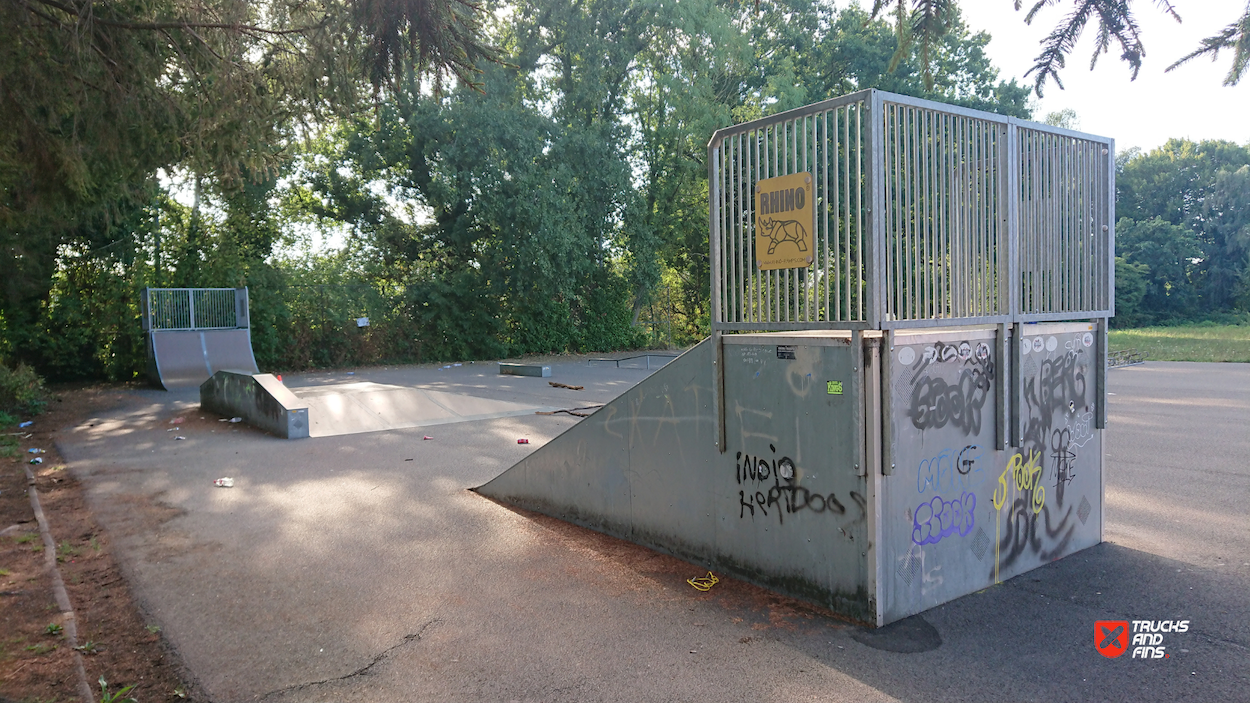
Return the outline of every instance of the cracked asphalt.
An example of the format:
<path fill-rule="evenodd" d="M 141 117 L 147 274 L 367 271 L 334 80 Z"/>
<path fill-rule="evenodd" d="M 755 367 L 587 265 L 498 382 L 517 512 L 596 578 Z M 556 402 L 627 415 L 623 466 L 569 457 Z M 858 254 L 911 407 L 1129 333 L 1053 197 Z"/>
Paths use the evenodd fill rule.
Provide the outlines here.
<path fill-rule="evenodd" d="M 565 523 L 493 503 L 466 489 L 482 484 L 577 421 L 568 415 L 518 417 L 296 441 L 280 440 L 199 412 L 195 392 L 127 391 L 107 413 L 60 433 L 59 448 L 80 478 L 148 617 L 182 655 L 201 699 L 215 701 L 942 701 L 1250 701 L 1250 365 L 1155 363 L 1110 371 L 1106 543 L 873 633 L 731 578 L 700 594 L 685 584 L 700 568 Z M 366 380 L 572 408 L 607 401 L 646 376 L 646 371 L 554 362 L 552 380 L 587 387 L 577 392 L 549 387 L 546 379 L 493 376 L 494 366 L 382 369 L 286 377 L 291 386 Z M 1191 620 L 1190 632 L 1169 637 L 1166 660 L 1104 659 L 1091 646 L 1093 623 L 1105 619 Z M 232 490 L 211 485 L 222 475 L 236 478 Z"/>

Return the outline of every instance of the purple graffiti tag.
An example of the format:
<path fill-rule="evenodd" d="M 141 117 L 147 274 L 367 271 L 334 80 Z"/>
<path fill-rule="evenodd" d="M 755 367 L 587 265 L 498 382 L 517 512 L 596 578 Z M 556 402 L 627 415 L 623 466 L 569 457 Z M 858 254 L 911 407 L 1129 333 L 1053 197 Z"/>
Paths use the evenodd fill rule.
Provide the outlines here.
<path fill-rule="evenodd" d="M 912 540 L 916 545 L 935 544 L 944 538 L 957 532 L 960 536 L 967 536 L 975 524 L 975 512 L 976 496 L 970 492 L 964 492 L 960 497 L 949 502 L 938 496 L 929 501 L 918 506 L 914 514 Z"/>

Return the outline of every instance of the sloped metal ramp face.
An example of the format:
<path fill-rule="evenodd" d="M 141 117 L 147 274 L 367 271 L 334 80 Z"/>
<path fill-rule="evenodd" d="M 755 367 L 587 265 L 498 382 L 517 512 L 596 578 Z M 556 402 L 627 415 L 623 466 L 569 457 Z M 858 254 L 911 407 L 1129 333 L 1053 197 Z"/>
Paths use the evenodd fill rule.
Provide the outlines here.
<path fill-rule="evenodd" d="M 149 338 L 152 380 L 162 388 L 169 390 L 177 388 L 197 387 L 219 370 L 227 370 L 250 374 L 259 373 L 251 347 L 249 329 L 232 329 L 228 330 L 178 331 L 163 330 L 150 333 Z"/>
<path fill-rule="evenodd" d="M 808 600 L 860 619 L 872 619 L 864 551 L 868 545 L 865 480 L 855 473 L 860 446 L 853 441 L 857 422 L 849 332 L 822 336 L 738 335 L 724 340 L 727 452 L 716 448 L 718 417 L 714 400 L 714 345 L 707 339 L 479 489 L 484 496 L 589 527 Z"/>

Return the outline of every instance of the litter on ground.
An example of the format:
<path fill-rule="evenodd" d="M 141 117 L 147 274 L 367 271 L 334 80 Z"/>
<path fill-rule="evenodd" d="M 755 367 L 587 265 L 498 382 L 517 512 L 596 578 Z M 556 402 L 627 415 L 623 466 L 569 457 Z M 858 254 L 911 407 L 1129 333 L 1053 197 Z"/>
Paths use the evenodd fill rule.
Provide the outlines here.
<path fill-rule="evenodd" d="M 561 409 L 553 411 L 536 411 L 535 414 L 542 415 L 553 415 L 563 413 L 579 417 L 587 417 L 595 411 L 602 407 L 602 405 L 589 406 L 567 409 Z"/>
<path fill-rule="evenodd" d="M 234 479 L 231 477 L 224 477 L 215 480 L 214 485 L 218 487 L 228 488 L 234 486 Z"/>
<path fill-rule="evenodd" d="M 25 428 L 30 426 L 34 424 L 33 421 L 26 421 L 19 423 L 18 427 L 21 428 Z"/>
<path fill-rule="evenodd" d="M 517 444 L 530 444 L 529 439 L 524 438 L 521 438 L 517 439 Z"/>
<path fill-rule="evenodd" d="M 704 592 L 708 591 L 720 581 L 713 573 L 709 571 L 705 577 L 694 577 L 686 581 L 697 590 Z"/>

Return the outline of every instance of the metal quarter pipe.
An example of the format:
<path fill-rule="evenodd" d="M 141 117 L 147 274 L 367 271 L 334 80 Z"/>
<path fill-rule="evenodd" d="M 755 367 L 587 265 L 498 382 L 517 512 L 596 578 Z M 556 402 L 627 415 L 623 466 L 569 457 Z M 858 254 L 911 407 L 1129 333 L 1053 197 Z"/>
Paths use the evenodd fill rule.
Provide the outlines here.
<path fill-rule="evenodd" d="M 227 370 L 250 374 L 259 373 L 253 354 L 249 329 L 226 329 L 222 330 L 153 330 L 148 336 L 150 366 L 149 374 L 153 383 L 166 390 L 198 386 L 220 370 Z"/>

